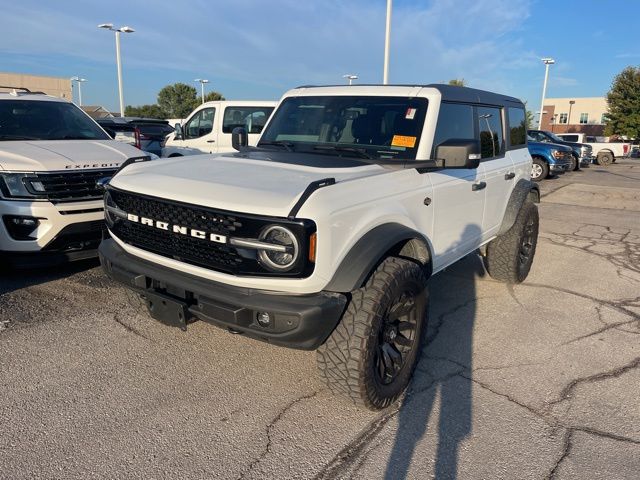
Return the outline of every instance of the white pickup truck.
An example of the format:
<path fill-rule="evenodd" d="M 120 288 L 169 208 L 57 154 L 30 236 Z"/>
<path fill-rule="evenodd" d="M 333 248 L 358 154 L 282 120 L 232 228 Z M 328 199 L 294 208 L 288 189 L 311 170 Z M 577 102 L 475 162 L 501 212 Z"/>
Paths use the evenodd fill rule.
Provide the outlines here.
<path fill-rule="evenodd" d="M 586 144 L 592 147 L 593 153 L 599 165 L 608 165 L 616 161 L 616 159 L 626 157 L 630 152 L 630 143 L 614 142 L 598 142 L 596 137 L 587 135 L 583 133 L 565 133 L 563 134 L 555 134 L 565 141 L 569 142 Z"/>
<path fill-rule="evenodd" d="M 190 155 L 234 152 L 231 142 L 231 131 L 238 126 L 246 129 L 249 135 L 249 145 L 255 145 L 263 128 L 275 107 L 276 101 L 214 101 L 204 103 L 193 111 L 182 125 L 176 124 L 175 131 L 168 136 L 162 150 L 162 157 L 174 157 Z"/>

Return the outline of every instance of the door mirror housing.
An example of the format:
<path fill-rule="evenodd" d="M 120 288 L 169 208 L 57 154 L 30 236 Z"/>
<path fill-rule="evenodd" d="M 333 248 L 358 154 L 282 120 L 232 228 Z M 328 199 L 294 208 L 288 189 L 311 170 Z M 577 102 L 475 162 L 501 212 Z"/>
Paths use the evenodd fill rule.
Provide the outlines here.
<path fill-rule="evenodd" d="M 176 123 L 174 127 L 174 139 L 177 140 L 182 140 L 184 137 L 183 133 L 182 126 L 180 123 Z"/>
<path fill-rule="evenodd" d="M 244 150 L 248 145 L 248 134 L 246 128 L 242 127 L 235 127 L 232 131 L 232 146 L 235 150 L 240 151 Z"/>
<path fill-rule="evenodd" d="M 449 139 L 437 146 L 436 151 L 436 158 L 443 161 L 443 168 L 475 169 L 479 166 L 481 155 L 479 140 L 453 139 Z"/>

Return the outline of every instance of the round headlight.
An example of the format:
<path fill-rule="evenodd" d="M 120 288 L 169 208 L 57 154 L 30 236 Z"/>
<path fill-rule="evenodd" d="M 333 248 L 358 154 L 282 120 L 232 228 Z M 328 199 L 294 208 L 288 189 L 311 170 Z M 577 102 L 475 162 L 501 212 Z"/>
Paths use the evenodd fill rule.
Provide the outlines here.
<path fill-rule="evenodd" d="M 285 251 L 281 251 L 264 249 L 259 250 L 258 256 L 262 264 L 271 270 L 280 271 L 286 271 L 291 269 L 297 260 L 300 252 L 299 243 L 295 235 L 287 228 L 277 225 L 272 225 L 265 228 L 260 234 L 259 239 L 263 242 L 286 247 Z"/>

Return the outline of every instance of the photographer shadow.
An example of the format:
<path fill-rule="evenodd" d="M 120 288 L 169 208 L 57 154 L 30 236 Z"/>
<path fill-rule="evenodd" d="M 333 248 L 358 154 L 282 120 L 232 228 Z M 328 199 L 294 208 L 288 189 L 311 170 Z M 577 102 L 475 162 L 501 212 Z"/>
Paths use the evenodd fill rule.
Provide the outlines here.
<path fill-rule="evenodd" d="M 66 263 L 54 266 L 35 268 L 24 268 L 18 269 L 5 266 L 0 266 L 0 296 L 21 289 L 61 279 L 68 276 L 99 266 L 99 262 L 96 258 Z"/>
<path fill-rule="evenodd" d="M 423 346 L 421 359 L 416 369 L 412 385 L 400 408 L 398 426 L 391 453 L 386 468 L 385 479 L 406 479 L 412 466 L 412 478 L 457 479 L 460 445 L 472 431 L 472 396 L 471 381 L 460 375 L 472 371 L 473 334 L 476 312 L 476 280 L 486 275 L 482 260 L 475 252 L 430 279 L 430 306 L 426 337 Z M 467 226 L 466 234 L 477 226 Z M 435 461 L 431 462 L 435 442 Z M 437 412 L 437 420 L 431 416 Z M 421 472 L 416 477 L 415 471 Z M 427 474 L 432 469 L 432 475 Z"/>

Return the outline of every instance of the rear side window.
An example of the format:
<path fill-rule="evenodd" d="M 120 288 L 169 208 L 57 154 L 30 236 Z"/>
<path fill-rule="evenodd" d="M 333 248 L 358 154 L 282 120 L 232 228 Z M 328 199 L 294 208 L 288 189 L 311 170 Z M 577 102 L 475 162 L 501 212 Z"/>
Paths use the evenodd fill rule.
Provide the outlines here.
<path fill-rule="evenodd" d="M 434 137 L 433 148 L 435 157 L 435 149 L 444 142 L 451 139 L 468 140 L 475 140 L 476 136 L 475 134 L 473 108 L 472 105 L 445 103 L 443 102 L 440 107 L 436 130 Z"/>
<path fill-rule="evenodd" d="M 225 109 L 222 131 L 229 134 L 237 127 L 245 127 L 248 133 L 261 133 L 269 117 L 274 109 L 274 107 L 242 107 L 230 106 Z"/>
<path fill-rule="evenodd" d="M 578 136 L 576 135 L 560 135 L 561 138 L 566 141 L 571 142 L 578 142 Z"/>
<path fill-rule="evenodd" d="M 510 136 L 510 146 L 518 146 L 525 145 L 526 141 L 526 130 L 525 109 L 510 107 L 508 110 L 508 117 Z"/>
<path fill-rule="evenodd" d="M 490 158 L 499 156 L 504 153 L 504 148 L 502 124 L 501 113 L 501 109 L 494 107 L 477 107 L 478 120 L 478 124 L 480 136 L 481 158 Z"/>

